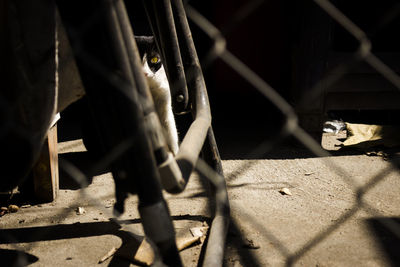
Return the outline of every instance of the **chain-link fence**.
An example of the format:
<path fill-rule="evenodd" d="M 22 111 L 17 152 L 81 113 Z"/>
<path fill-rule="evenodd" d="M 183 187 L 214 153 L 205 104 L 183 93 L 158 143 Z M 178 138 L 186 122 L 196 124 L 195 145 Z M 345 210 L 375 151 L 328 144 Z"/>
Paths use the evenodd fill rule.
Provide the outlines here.
<path fill-rule="evenodd" d="M 269 225 L 252 225 L 268 239 L 283 258 L 286 265 L 308 265 L 318 263 L 318 258 L 313 263 L 300 261 L 304 256 L 327 239 L 332 238 L 333 233 L 344 225 L 361 210 L 376 218 L 388 231 L 394 240 L 398 238 L 399 226 L 397 219 L 387 218 L 377 209 L 376 204 L 365 201 L 366 194 L 393 172 L 399 173 L 396 160 L 382 171 L 369 177 L 363 184 L 359 184 L 354 177 L 331 159 L 330 154 L 319 145 L 307 132 L 312 133 L 315 121 L 312 114 L 317 106 L 318 117 L 330 109 L 359 109 L 356 105 L 345 103 L 348 96 L 344 93 L 340 98 L 335 98 L 337 103 L 329 105 L 329 90 L 337 85 L 338 81 L 346 79 L 361 63 L 365 63 L 382 76 L 380 84 L 390 80 L 392 90 L 398 94 L 399 85 L 398 64 L 393 62 L 398 50 L 389 48 L 389 62 L 393 63 L 390 67 L 374 53 L 372 49 L 378 38 L 383 36 L 377 34 L 388 26 L 392 30 L 399 26 L 398 22 L 399 4 L 392 2 L 379 5 L 361 2 L 349 3 L 342 1 L 302 1 L 298 3 L 288 3 L 284 11 L 292 15 L 292 26 L 290 34 L 294 36 L 296 49 L 287 51 L 293 53 L 294 65 L 292 69 L 294 83 L 291 87 L 298 91 L 291 93 L 295 98 L 292 106 L 284 99 L 261 77 L 256 73 L 260 70 L 252 70 L 226 48 L 229 44 L 224 37 L 225 29 L 228 34 L 260 9 L 266 11 L 261 7 L 265 1 L 253 1 L 241 6 L 221 31 L 207 20 L 194 8 L 187 7 L 188 15 L 215 43 L 204 61 L 207 66 L 212 60 L 220 59 L 266 97 L 284 114 L 285 122 L 278 132 L 278 137 L 267 140 L 253 150 L 248 156 L 258 157 L 273 149 L 276 144 L 292 135 L 315 155 L 323 158 L 322 163 L 336 173 L 338 178 L 343 180 L 354 193 L 354 204 L 349 208 L 344 209 L 337 218 L 323 227 L 321 231 L 308 237 L 296 250 L 291 244 L 296 242 L 286 238 L 276 238 L 283 235 L 278 231 L 276 236 Z M 373 18 L 368 17 L 369 28 L 367 33 L 352 21 L 353 18 L 363 22 L 360 18 L 364 12 L 370 14 L 375 8 L 383 11 Z M 339 60 L 332 64 L 330 57 L 335 49 L 333 43 L 342 42 L 345 52 L 345 59 Z M 333 260 L 326 262 L 320 261 L 321 266 L 350 265 L 356 255 L 349 256 L 347 263 L 340 260 L 341 256 L 335 255 L 337 261 Z M 391 105 L 389 100 L 382 100 L 387 110 L 398 109 L 398 104 Z M 361 96 L 364 92 L 357 92 L 357 99 L 352 99 L 362 106 L 365 99 Z M 253 258 L 248 266 L 262 265 L 267 263 Z M 240 173 L 246 172 L 240 168 L 252 168 L 251 163 L 239 165 Z M 396 38 L 386 37 L 385 41 L 388 47 Z M 395 243 L 390 244 L 388 250 L 392 252 L 399 246 Z M 238 209 L 238 213 L 244 212 L 244 208 L 232 206 L 232 210 Z M 362 107 L 367 109 L 375 109 L 375 103 Z M 338 41 L 345 31 L 350 37 Z M 260 35 L 267 34 L 258 28 L 255 32 Z M 317 124 L 321 130 L 321 118 L 316 118 Z M 377 85 L 377 90 L 385 91 L 384 86 Z M 392 264 L 397 265 L 397 260 L 393 257 Z M 267 264 L 274 264 L 272 259 Z M 387 205 L 398 205 L 392 202 Z M 322 107 L 318 106 L 322 100 Z M 342 243 L 343 249 L 347 245 Z M 343 10 L 349 11 L 346 15 Z M 269 8 L 274 8 L 270 3 Z M 342 87 L 343 91 L 349 90 Z M 275 11 L 281 11 L 275 7 Z"/>
<path fill-rule="evenodd" d="M 323 122 L 329 119 L 328 114 L 338 118 L 353 118 L 355 114 L 378 114 L 377 123 L 398 123 L 400 79 L 399 42 L 396 36 L 400 18 L 400 5 L 393 0 L 382 3 L 372 3 L 321 0 L 277 3 L 256 0 L 233 5 L 226 1 L 210 4 L 193 1 L 186 4 L 185 9 L 190 22 L 211 99 L 211 108 L 218 110 L 214 122 L 218 141 L 229 137 L 217 131 L 225 126 L 222 121 L 225 116 L 233 118 L 234 123 L 242 123 L 244 110 L 253 109 L 252 119 L 245 118 L 244 131 L 259 130 L 257 146 L 253 140 L 234 140 L 234 144 L 243 142 L 247 152 L 246 159 L 268 159 L 269 152 L 280 149 L 283 142 L 296 140 L 296 147 L 305 151 L 316 161 L 312 168 L 331 173 L 338 180 L 336 185 L 328 183 L 317 190 L 331 192 L 330 186 L 341 188 L 331 194 L 343 193 L 346 197 L 335 196 L 344 201 L 346 205 L 335 207 L 333 213 L 318 212 L 312 209 L 322 207 L 311 204 L 301 215 L 310 214 L 306 221 L 318 220 L 318 226 L 311 231 L 300 230 L 301 240 L 292 241 L 299 236 L 290 232 L 286 237 L 277 226 L 263 224 L 263 216 L 281 216 L 286 212 L 266 213 L 287 207 L 278 203 L 265 205 L 274 207 L 254 212 L 233 200 L 231 206 L 230 230 L 226 244 L 228 248 L 224 262 L 225 266 L 236 266 L 293 265 L 326 264 L 330 266 L 344 265 L 340 253 L 346 256 L 347 243 L 352 237 L 352 229 L 340 233 L 350 237 L 344 241 L 333 237 L 337 232 L 363 213 L 370 223 L 385 232 L 382 243 L 388 256 L 385 264 L 395 266 L 400 262 L 396 252 L 399 248 L 400 228 L 398 220 L 398 198 L 374 198 L 372 202 L 367 195 L 383 184 L 399 185 L 398 159 L 395 153 L 383 163 L 367 162 L 378 167 L 360 165 L 342 166 L 344 161 L 357 160 L 350 157 L 343 160 L 338 160 L 319 144 Z M 104 201 L 92 193 L 87 193 L 87 177 L 100 170 L 124 151 L 125 143 L 96 161 L 90 172 L 85 172 L 67 160 L 60 161 L 60 167 L 82 187 L 80 198 L 87 201 L 87 206 L 93 207 L 106 217 L 115 218 L 108 207 L 104 209 Z M 18 231 L 18 227 L 11 228 L 6 224 L 8 229 L 2 232 L 2 241 L 20 251 L 19 242 L 24 241 L 23 251 L 29 252 L 37 245 L 34 241 L 51 240 L 55 230 L 50 227 L 38 227 L 29 232 Z M 239 162 L 223 161 L 223 166 L 229 168 L 227 178 L 229 194 L 235 195 L 236 181 L 247 172 L 274 174 L 268 169 L 277 167 L 266 161 L 263 168 L 254 160 L 244 160 Z M 89 55 L 86 59 L 88 66 L 121 87 L 126 84 Z M 27 63 L 22 60 L 16 63 L 11 73 L 21 73 L 25 84 L 17 86 L 32 88 L 32 69 L 26 70 Z M 24 16 L 20 4 L 4 4 L 15 13 L 4 20 L 18 29 L 26 27 L 16 18 Z M 291 195 L 291 184 L 309 183 L 308 177 L 312 176 L 314 172 L 307 172 L 297 181 L 278 182 L 277 188 L 284 188 L 282 194 Z M 200 159 L 195 168 L 216 185 L 215 177 Z M 98 14 L 94 13 L 87 20 L 78 35 L 84 36 L 96 22 Z M 273 55 L 272 48 L 283 47 L 278 51 L 273 64 L 280 62 L 280 67 L 270 66 L 264 54 Z M 112 223 L 136 234 L 137 229 L 115 219 Z M 17 126 L 13 138 L 22 138 L 26 135 L 26 128 Z M 268 71 L 282 76 L 279 80 L 267 75 L 274 85 L 270 85 L 262 74 Z M 231 36 L 235 31 L 249 38 L 247 31 L 256 35 L 254 39 L 238 39 Z M 250 232 L 250 236 L 259 236 L 261 247 L 246 239 L 245 232 Z M 13 34 L 13 46 L 27 41 L 23 35 Z M 32 261 L 27 255 L 18 254 L 17 265 Z M 100 225 L 95 234 L 113 233 L 115 229 L 109 225 L 102 231 Z M 70 210 L 64 209 L 57 216 L 58 222 L 70 216 Z M 2 110 L 6 110 L 10 102 L 8 96 L 1 98 Z M 88 235 L 83 233 L 86 228 L 82 227 L 76 234 L 69 234 L 69 238 Z M 133 31 L 142 35 L 142 30 L 133 18 Z M 18 46 L 14 46 L 14 58 L 23 59 Z M 238 106 L 236 110 L 225 108 L 224 100 Z M 361 265 L 377 263 L 373 259 L 360 259 Z M 21 145 L 17 150 L 7 146 L 7 153 L 25 149 L 18 140 Z M 254 63 L 253 56 L 262 60 L 250 67 L 243 62 Z M 297 167 L 304 170 L 307 161 L 299 161 Z M 357 255 L 352 255 L 354 259 L 348 259 L 348 265 L 357 262 Z M 236 90 L 245 83 L 247 92 Z M 291 220 L 289 215 L 278 222 L 285 225 L 285 220 Z M 366 245 L 354 239 L 355 247 Z M 326 201 L 322 198 L 311 197 L 312 201 Z M 234 55 L 238 50 L 245 61 Z M 260 92 L 267 102 L 253 98 L 260 98 Z M 259 120 L 275 116 L 280 119 Z M 328 256 L 317 249 L 322 246 Z M 257 128 L 263 122 L 269 127 Z M 237 158 L 233 151 L 229 157 L 233 159 Z M 259 93 L 247 93 L 255 88 Z M 238 125 L 233 131 L 242 131 Z M 352 170 L 365 168 L 365 172 Z M 244 46 L 248 53 L 241 52 Z M 226 115 L 225 110 L 234 112 Z M 51 120 L 48 116 L 41 121 Z M 393 195 L 394 189 L 386 194 Z M 324 260 L 318 259 L 318 252 Z M 19 158 L 18 152 L 12 157 Z M 297 156 L 285 155 L 292 159 Z M 317 254 L 307 255 L 316 250 Z M 326 244 L 331 238 L 334 242 Z M 275 34 L 269 33 L 275 28 Z M 266 46 L 257 45 L 257 41 Z M 62 61 L 58 67 L 63 68 Z M 10 126 L 5 124 L 3 130 Z M 2 50 L 8 51 L 5 45 Z M 29 233 L 29 238 L 23 236 Z M 369 15 L 374 14 L 373 20 Z"/>

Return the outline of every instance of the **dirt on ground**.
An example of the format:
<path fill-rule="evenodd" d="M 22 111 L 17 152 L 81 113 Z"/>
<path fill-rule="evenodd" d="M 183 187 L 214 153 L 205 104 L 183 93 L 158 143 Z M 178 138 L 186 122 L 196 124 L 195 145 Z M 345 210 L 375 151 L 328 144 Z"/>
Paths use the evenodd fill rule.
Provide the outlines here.
<path fill-rule="evenodd" d="M 246 266 L 283 266 L 292 264 L 298 266 L 399 266 L 400 238 L 387 228 L 400 220 L 400 173 L 393 166 L 390 160 L 377 153 L 368 155 L 363 152 L 335 152 L 329 157 L 316 157 L 300 151 L 298 147 L 284 146 L 277 148 L 287 156 L 277 154 L 261 159 L 253 159 L 226 157 L 224 144 L 222 143 L 223 166 L 228 188 L 231 211 L 231 220 L 227 238 L 224 265 L 233 267 Z M 61 188 L 56 202 L 43 204 L 27 203 L 14 213 L 8 213 L 0 218 L 1 238 L 0 250 L 1 266 L 10 266 L 17 258 L 25 260 L 33 266 L 136 266 L 118 253 L 99 263 L 108 253 L 133 240 L 127 233 L 132 232 L 140 239 L 143 233 L 137 208 L 137 196 L 131 196 L 126 203 L 126 211 L 118 220 L 112 215 L 112 208 L 115 201 L 113 179 L 108 171 L 93 178 L 90 185 L 82 189 L 76 188 L 61 174 Z M 165 194 L 178 237 L 192 237 L 190 229 L 207 226 L 212 216 L 208 210 L 207 194 L 197 175 L 193 175 L 185 192 L 178 195 Z M 203 243 L 195 243 L 180 253 L 185 266 L 197 266 L 203 250 Z M 84 148 L 79 140 L 60 143 L 61 157 L 77 157 Z M 337 137 L 326 133 L 323 140 L 325 148 L 333 150 Z"/>

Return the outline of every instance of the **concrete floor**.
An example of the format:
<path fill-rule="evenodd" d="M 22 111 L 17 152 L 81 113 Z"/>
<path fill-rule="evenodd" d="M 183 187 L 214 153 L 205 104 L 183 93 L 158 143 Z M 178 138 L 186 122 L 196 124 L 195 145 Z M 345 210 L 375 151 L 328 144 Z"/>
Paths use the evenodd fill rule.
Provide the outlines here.
<path fill-rule="evenodd" d="M 386 160 L 378 156 L 368 156 L 363 153 L 335 153 L 333 157 L 321 158 L 314 157 L 297 147 L 285 146 L 274 149 L 273 157 L 267 155 L 262 159 L 246 159 L 244 152 L 235 159 L 228 152 L 227 142 L 221 142 L 220 148 L 223 156 L 223 165 L 228 187 L 232 218 L 226 246 L 225 266 L 284 266 L 290 262 L 297 266 L 400 266 L 400 245 L 399 239 L 380 222 L 392 218 L 398 222 L 400 217 L 400 173 Z M 112 218 L 112 206 L 115 200 L 113 182 L 110 172 L 93 177 L 92 183 L 86 189 L 77 189 L 67 181 L 62 181 L 58 199 L 54 203 L 36 204 L 21 208 L 18 212 L 7 214 L 0 218 L 1 237 L 0 252 L 1 266 L 12 266 L 19 250 L 29 266 L 136 266 L 119 256 L 112 257 L 100 264 L 99 260 L 113 248 L 118 248 L 127 241 L 126 230 L 139 235 L 143 233 L 137 210 L 137 200 L 134 195 L 127 200 L 127 211 L 116 223 Z M 207 204 L 206 194 L 195 174 L 184 193 L 179 195 L 165 194 L 178 236 L 190 235 L 189 228 L 203 226 L 209 221 L 210 215 L 206 208 Z M 202 250 L 202 244 L 198 244 L 180 252 L 185 266 L 196 266 Z M 79 153 L 72 154 L 67 152 L 83 150 L 80 141 L 60 143 L 60 150 L 65 157 L 77 157 Z M 362 206 L 357 200 L 356 187 L 373 183 L 362 198 Z M 327 146 L 333 146 L 332 136 L 324 141 Z M 279 193 L 282 188 L 287 188 L 292 195 Z M 85 209 L 83 214 L 76 214 L 79 207 Z M 340 166 L 341 171 L 330 166 Z M 381 179 L 373 181 L 383 173 Z"/>

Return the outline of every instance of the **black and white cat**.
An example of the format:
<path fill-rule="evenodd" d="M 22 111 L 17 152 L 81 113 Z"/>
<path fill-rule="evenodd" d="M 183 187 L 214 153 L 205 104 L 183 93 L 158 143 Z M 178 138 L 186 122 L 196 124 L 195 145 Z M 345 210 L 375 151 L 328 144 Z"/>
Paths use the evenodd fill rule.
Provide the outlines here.
<path fill-rule="evenodd" d="M 165 70 L 162 64 L 160 55 L 158 51 L 153 37 L 143 36 L 137 36 L 136 40 L 141 58 L 142 58 L 143 70 L 150 89 L 151 94 L 154 102 L 155 108 L 160 120 L 163 129 L 167 144 L 172 153 L 176 155 L 179 149 L 178 134 L 172 107 L 170 89 Z"/>
<path fill-rule="evenodd" d="M 177 155 L 179 148 L 178 134 L 174 116 L 172 109 L 172 104 L 169 84 L 167 78 L 165 70 L 162 64 L 160 54 L 159 54 L 153 37 L 145 36 L 136 37 L 137 44 L 142 61 L 143 71 L 149 86 L 156 112 L 159 118 L 164 133 L 165 139 L 169 149 L 175 157 Z M 82 122 L 83 141 L 87 149 L 94 157 L 102 154 L 98 147 L 99 142 L 95 133 L 95 128 L 91 119 L 87 111 L 81 114 L 86 114 Z M 83 103 L 87 110 L 88 104 L 86 98 Z M 82 88 L 82 95 L 84 94 L 83 87 Z"/>

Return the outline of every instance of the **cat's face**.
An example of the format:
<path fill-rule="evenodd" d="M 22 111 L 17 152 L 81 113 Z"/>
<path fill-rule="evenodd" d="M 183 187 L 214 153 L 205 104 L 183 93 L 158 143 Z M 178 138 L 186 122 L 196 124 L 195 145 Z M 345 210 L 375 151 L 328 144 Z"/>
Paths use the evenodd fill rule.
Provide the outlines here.
<path fill-rule="evenodd" d="M 149 82 L 150 87 L 152 87 L 154 82 L 159 86 L 169 89 L 169 86 L 165 71 L 161 61 L 161 57 L 158 51 L 153 37 L 143 36 L 137 36 L 136 40 L 142 61 L 144 74 Z"/>
<path fill-rule="evenodd" d="M 171 95 L 166 73 L 162 64 L 160 55 L 158 51 L 153 37 L 143 37 L 136 37 L 136 41 L 142 61 L 143 67 L 143 71 L 146 77 L 154 104 L 155 110 L 157 112 L 162 128 L 163 128 L 168 146 L 173 154 L 176 155 L 179 149 L 178 140 L 178 136 L 174 117 L 171 104 Z"/>

